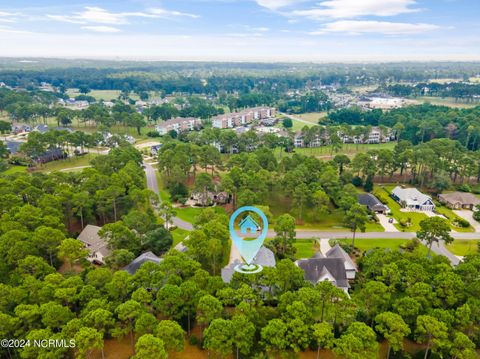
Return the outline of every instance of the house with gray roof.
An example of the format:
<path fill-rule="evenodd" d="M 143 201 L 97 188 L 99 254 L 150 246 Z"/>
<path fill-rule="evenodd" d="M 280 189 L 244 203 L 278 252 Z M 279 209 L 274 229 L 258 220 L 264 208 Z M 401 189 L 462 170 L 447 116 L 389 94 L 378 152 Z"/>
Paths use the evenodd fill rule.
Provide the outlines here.
<path fill-rule="evenodd" d="M 149 251 L 142 254 L 136 258 L 129 264 L 122 269 L 126 271 L 133 276 L 137 271 L 144 263 L 149 262 L 159 264 L 163 259 L 156 256 L 153 252 Z"/>
<path fill-rule="evenodd" d="M 111 251 L 108 249 L 106 241 L 98 235 L 98 231 L 102 228 L 97 226 L 91 225 L 87 225 L 82 231 L 78 237 L 78 238 L 85 246 L 89 253 L 88 258 L 87 258 L 90 262 L 100 264 L 105 264 L 105 258 L 111 254 Z"/>
<path fill-rule="evenodd" d="M 276 262 L 274 253 L 269 249 L 263 246 L 259 250 L 256 255 L 252 261 L 252 264 L 260 265 L 263 267 L 276 267 Z M 241 264 L 241 262 L 236 260 L 225 267 L 221 269 L 221 277 L 225 283 L 229 283 L 231 280 L 235 271 L 234 269 L 236 265 Z"/>
<path fill-rule="evenodd" d="M 449 208 L 454 209 L 468 209 L 473 210 L 476 206 L 480 204 L 480 199 L 475 196 L 474 194 L 465 192 L 452 192 L 450 193 L 445 193 L 438 196 L 440 202 L 446 204 Z"/>
<path fill-rule="evenodd" d="M 392 190 L 391 194 L 392 198 L 396 200 L 402 207 L 408 209 L 412 211 L 432 211 L 436 208 L 431 197 L 419 191 L 415 188 L 405 188 L 398 186 Z"/>
<path fill-rule="evenodd" d="M 304 271 L 304 279 L 315 285 L 316 284 L 325 281 L 329 281 L 338 288 L 343 290 L 347 294 L 350 287 L 348 280 L 343 258 L 323 258 L 313 257 L 308 259 L 300 259 L 295 262 L 296 265 Z"/>
<path fill-rule="evenodd" d="M 356 272 L 358 272 L 358 268 L 356 264 L 351 258 L 347 252 L 337 243 L 335 246 L 333 246 L 330 250 L 325 253 L 325 257 L 328 258 L 339 258 L 343 260 L 346 273 L 348 279 L 354 279 L 356 275 Z"/>
<path fill-rule="evenodd" d="M 361 193 L 363 194 L 358 194 L 357 199 L 358 199 L 358 203 L 367 207 L 370 211 L 375 213 L 386 214 L 390 212 L 390 209 L 380 201 L 377 197 L 370 193 Z"/>

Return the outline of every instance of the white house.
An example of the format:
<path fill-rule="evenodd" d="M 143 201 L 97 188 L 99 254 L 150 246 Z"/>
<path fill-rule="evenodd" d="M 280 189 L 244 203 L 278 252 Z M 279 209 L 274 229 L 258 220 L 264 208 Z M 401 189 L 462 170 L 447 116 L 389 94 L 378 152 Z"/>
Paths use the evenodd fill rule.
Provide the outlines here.
<path fill-rule="evenodd" d="M 432 211 L 436 208 L 431 197 L 427 195 L 422 193 L 415 188 L 403 188 L 400 186 L 398 186 L 393 189 L 391 194 L 394 199 L 404 208 L 414 211 L 418 210 L 421 211 Z"/>

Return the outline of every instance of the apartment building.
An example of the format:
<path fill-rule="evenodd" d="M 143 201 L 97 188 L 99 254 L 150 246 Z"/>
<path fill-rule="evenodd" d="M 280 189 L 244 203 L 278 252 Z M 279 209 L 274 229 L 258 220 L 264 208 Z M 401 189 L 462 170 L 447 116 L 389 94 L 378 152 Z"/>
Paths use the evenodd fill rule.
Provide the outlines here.
<path fill-rule="evenodd" d="M 191 117 L 187 118 L 179 117 L 165 121 L 160 124 L 155 126 L 156 131 L 161 135 L 164 135 L 168 133 L 172 130 L 178 133 L 182 132 L 191 131 L 200 128 L 202 123 L 200 119 Z"/>
<path fill-rule="evenodd" d="M 219 115 L 212 118 L 212 126 L 215 128 L 222 128 L 220 129 L 232 128 L 245 125 L 250 123 L 255 120 L 261 120 L 269 118 L 274 117 L 276 112 L 274 108 L 268 107 L 257 107 L 255 108 L 249 108 L 239 112 L 235 112 L 227 114 Z"/>

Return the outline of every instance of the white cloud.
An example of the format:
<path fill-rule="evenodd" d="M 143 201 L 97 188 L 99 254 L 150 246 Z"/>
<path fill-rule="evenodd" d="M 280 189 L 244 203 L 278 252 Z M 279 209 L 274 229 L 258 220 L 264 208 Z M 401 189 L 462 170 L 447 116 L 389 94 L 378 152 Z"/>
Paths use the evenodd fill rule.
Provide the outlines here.
<path fill-rule="evenodd" d="M 390 16 L 394 16 L 400 14 L 416 12 L 422 10 L 418 8 L 412 8 L 413 5 L 416 5 L 416 0 L 328 0 L 318 3 L 318 6 L 310 9 L 300 10 L 296 10 L 291 13 L 294 15 L 314 19 L 337 18 L 353 18 L 363 16 L 379 16 L 383 17 Z"/>
<path fill-rule="evenodd" d="M 380 33 L 388 35 L 397 35 L 414 34 L 438 29 L 440 27 L 432 24 L 418 23 L 414 24 L 410 23 L 386 22 L 380 21 L 366 21 L 345 20 L 328 23 L 318 31 L 310 32 L 311 35 L 322 35 L 328 33 L 347 33 L 351 34 L 374 33 Z"/>
<path fill-rule="evenodd" d="M 114 27 L 108 26 L 83 26 L 82 29 L 83 29 L 95 32 L 104 33 L 117 33 L 121 31 L 120 29 Z"/>
<path fill-rule="evenodd" d="M 172 17 L 184 17 L 195 18 L 199 18 L 199 16 L 194 14 L 189 13 L 185 13 L 177 11 L 168 10 L 161 8 L 151 8 L 150 10 L 149 8 L 149 13 L 154 14 L 156 18 L 157 17 L 165 18 Z"/>
<path fill-rule="evenodd" d="M 194 18 L 198 17 L 197 15 L 178 12 L 179 11 L 173 11 L 160 8 L 152 8 L 145 12 L 121 12 L 115 13 L 99 7 L 85 7 L 85 10 L 80 12 L 76 12 L 71 15 L 47 15 L 48 18 L 59 21 L 82 24 L 94 23 L 116 25 L 127 24 L 129 18 L 133 17 L 154 18 L 167 18 L 184 16 Z"/>
<path fill-rule="evenodd" d="M 260 6 L 267 8 L 271 10 L 275 10 L 300 2 L 297 0 L 256 0 L 257 4 Z"/>
<path fill-rule="evenodd" d="M 18 14 L 16 14 L 2 11 L 0 11 L 0 22 L 7 23 L 12 23 L 16 21 L 14 17 Z"/>

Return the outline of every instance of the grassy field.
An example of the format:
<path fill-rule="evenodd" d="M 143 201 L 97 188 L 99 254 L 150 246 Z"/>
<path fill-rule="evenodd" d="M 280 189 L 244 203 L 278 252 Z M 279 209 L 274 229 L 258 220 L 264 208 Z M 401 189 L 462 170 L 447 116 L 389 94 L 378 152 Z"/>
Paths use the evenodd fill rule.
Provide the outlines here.
<path fill-rule="evenodd" d="M 48 172 L 64 170 L 69 168 L 83 166 L 87 166 L 91 163 L 89 162 L 98 155 L 93 153 L 88 154 L 83 156 L 76 156 L 61 160 L 53 161 L 45 164 L 39 167 L 35 172 Z"/>
<path fill-rule="evenodd" d="M 327 112 L 325 111 L 321 112 L 315 112 L 300 114 L 294 115 L 294 116 L 306 121 L 310 122 L 313 124 L 318 124 L 319 120 L 327 116 Z"/>
<path fill-rule="evenodd" d="M 118 98 L 121 92 L 120 90 L 92 90 L 87 94 L 87 96 L 91 96 L 93 97 L 98 101 L 102 100 L 106 101 L 110 101 Z M 75 97 L 81 95 L 81 93 L 79 93 L 78 89 L 77 89 L 72 88 L 67 90 L 67 94 L 72 97 Z M 129 95 L 131 99 L 137 100 L 139 96 L 133 93 L 132 93 Z"/>
<path fill-rule="evenodd" d="M 328 159 L 337 155 L 338 154 L 345 154 L 353 157 L 356 153 L 366 152 L 370 150 L 388 149 L 393 150 L 397 142 L 388 142 L 390 143 L 374 144 L 361 144 L 357 145 L 353 144 L 343 144 L 342 148 L 337 152 L 333 152 L 333 154 L 330 146 L 324 146 L 313 148 L 295 148 L 293 153 L 285 153 L 283 149 L 277 148 L 274 151 L 277 157 L 288 155 L 295 153 L 322 158 Z"/>
<path fill-rule="evenodd" d="M 454 242 L 448 245 L 447 246 L 448 250 L 452 252 L 454 254 L 460 256 L 465 256 L 465 255 L 478 253 L 478 243 L 480 243 L 480 241 L 476 240 L 454 240 Z"/>
<path fill-rule="evenodd" d="M 468 103 L 460 101 L 455 101 L 455 99 L 453 98 L 446 97 L 446 98 L 426 96 L 421 96 L 414 99 L 421 103 L 429 103 L 435 105 L 439 105 L 446 106 L 454 108 L 470 108 L 478 106 L 480 106 L 480 103 Z"/>

